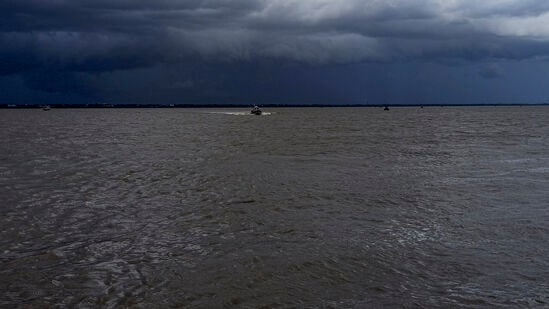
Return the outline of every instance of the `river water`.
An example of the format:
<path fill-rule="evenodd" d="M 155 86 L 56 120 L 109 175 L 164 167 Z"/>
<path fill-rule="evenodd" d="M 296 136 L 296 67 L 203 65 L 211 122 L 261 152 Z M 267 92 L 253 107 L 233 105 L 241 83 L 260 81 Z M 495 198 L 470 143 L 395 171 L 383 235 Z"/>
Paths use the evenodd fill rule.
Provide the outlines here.
<path fill-rule="evenodd" d="M 263 116 L 251 116 L 243 109 L 96 109 L 0 110 L 0 307 L 85 307 L 282 308 L 364 308 L 379 307 L 438 308 L 549 307 L 549 107 L 396 107 L 387 112 L 379 108 L 272 108 Z"/>

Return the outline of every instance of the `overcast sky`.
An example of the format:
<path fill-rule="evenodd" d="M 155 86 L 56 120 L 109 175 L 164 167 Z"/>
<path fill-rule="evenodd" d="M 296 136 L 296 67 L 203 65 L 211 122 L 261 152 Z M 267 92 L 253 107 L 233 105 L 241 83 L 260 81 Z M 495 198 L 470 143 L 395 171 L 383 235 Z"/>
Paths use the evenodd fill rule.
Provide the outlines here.
<path fill-rule="evenodd" d="M 549 1 L 541 0 L 202 0 L 1 0 L 0 5 L 0 103 L 95 103 L 254 103 L 401 104 L 549 102 Z"/>

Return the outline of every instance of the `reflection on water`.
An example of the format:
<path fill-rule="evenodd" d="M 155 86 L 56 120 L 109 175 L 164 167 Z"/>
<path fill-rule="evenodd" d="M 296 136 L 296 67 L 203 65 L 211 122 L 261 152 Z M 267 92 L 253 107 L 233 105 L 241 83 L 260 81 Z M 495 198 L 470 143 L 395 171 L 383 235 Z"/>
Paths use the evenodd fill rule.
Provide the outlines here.
<path fill-rule="evenodd" d="M 233 117 L 249 113 L 241 110 L 168 110 L 164 109 L 68 110 L 5 110 L 0 112 L 0 222 L 0 290 L 0 306 L 77 306 L 84 307 L 149 306 L 275 308 L 295 307 L 356 308 L 379 306 L 442 307 L 549 307 L 549 213 L 547 209 L 549 173 L 547 107 L 432 108 L 392 108 L 389 113 L 376 108 L 274 109 L 268 117 Z"/>

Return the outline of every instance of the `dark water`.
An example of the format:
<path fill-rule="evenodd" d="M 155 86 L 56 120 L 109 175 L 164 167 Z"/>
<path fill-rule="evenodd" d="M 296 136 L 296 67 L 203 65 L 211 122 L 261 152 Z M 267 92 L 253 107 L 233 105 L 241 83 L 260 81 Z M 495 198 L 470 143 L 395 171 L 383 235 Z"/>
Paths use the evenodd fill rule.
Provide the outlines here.
<path fill-rule="evenodd" d="M 260 117 L 224 111 L 183 109 L 11 110 L 0 111 L 0 306 L 136 307 L 239 308 L 323 308 L 418 307 L 438 308 L 549 307 L 549 107 L 431 107 L 427 108 L 394 108 L 387 112 L 377 108 L 271 109 L 272 114 Z"/>

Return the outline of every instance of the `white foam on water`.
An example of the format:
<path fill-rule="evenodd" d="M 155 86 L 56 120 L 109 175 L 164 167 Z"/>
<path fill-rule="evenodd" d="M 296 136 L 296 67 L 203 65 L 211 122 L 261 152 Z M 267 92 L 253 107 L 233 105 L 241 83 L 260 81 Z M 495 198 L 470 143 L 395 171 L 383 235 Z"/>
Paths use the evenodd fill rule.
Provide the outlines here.
<path fill-rule="evenodd" d="M 548 173 L 549 171 L 549 167 L 539 167 L 535 168 L 532 168 L 528 170 L 529 172 L 538 173 Z"/>
<path fill-rule="evenodd" d="M 248 111 L 240 111 L 236 112 L 230 111 L 215 111 L 213 112 L 208 112 L 206 113 L 219 114 L 231 115 L 242 116 L 258 116 L 253 114 L 252 114 Z M 261 116 L 268 116 L 273 114 L 269 112 L 262 112 Z"/>

